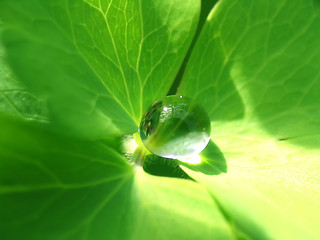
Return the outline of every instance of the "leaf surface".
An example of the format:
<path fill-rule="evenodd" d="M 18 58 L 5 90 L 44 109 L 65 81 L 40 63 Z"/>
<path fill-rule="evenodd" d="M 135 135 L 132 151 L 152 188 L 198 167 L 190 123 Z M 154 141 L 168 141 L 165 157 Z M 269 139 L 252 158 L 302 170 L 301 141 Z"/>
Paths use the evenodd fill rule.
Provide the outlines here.
<path fill-rule="evenodd" d="M 41 127 L 2 116 L 0 122 L 4 129 L 0 137 L 0 236 L 5 240 L 22 239 L 124 239 L 208 239 L 234 239 L 230 227 L 204 187 L 193 182 L 167 178 L 161 178 L 148 175 L 140 168 L 133 172 L 133 167 L 123 159 L 121 155 L 100 141 L 82 141 L 62 136 L 47 130 L 45 126 Z"/>
<path fill-rule="evenodd" d="M 233 220 L 238 228 L 254 239 L 318 239 L 320 235 L 317 225 L 319 221 L 320 197 L 320 152 L 319 148 L 320 140 L 320 98 L 320 77 L 319 73 L 320 51 L 319 45 L 320 31 L 320 7 L 317 1 L 248 1 L 233 1 L 225 0 L 219 2 L 209 16 L 189 62 L 180 91 L 184 95 L 193 95 L 209 111 L 212 122 L 212 139 L 221 150 L 227 162 L 227 173 L 214 176 L 205 175 L 186 169 L 188 174 L 208 187 Z"/>
<path fill-rule="evenodd" d="M 0 42 L 0 112 L 4 112 L 11 115 L 18 116 L 25 119 L 43 122 L 43 121 L 47 121 L 47 114 L 44 102 L 37 99 L 34 95 L 30 93 L 27 89 L 21 82 L 17 81 L 10 68 L 6 62 L 4 55 L 4 49 Z M 2 28 L 2 24 L 0 24 L 0 29 Z M 1 29 L 0 32 L 1 35 Z"/>
<path fill-rule="evenodd" d="M 199 1 L 142 1 L 91 1 L 77 0 L 41 1 L 37 0 L 27 1 L 9 1 L 3 0 L 0 4 L 1 17 L 6 27 L 2 35 L 2 40 L 6 48 L 7 59 L 14 72 L 37 96 L 48 101 L 52 122 L 65 132 L 91 138 L 95 138 L 126 133 L 134 133 L 137 129 L 137 125 L 144 111 L 152 102 L 166 95 L 192 38 L 196 25 L 199 12 Z"/>

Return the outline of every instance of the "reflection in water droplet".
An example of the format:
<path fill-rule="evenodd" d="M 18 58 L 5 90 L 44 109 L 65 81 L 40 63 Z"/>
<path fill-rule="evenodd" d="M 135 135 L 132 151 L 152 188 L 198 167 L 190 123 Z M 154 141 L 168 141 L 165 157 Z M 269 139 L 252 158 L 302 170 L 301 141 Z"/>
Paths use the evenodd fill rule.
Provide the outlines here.
<path fill-rule="evenodd" d="M 168 158 L 188 158 L 194 156 L 202 151 L 208 143 L 210 139 L 210 119 L 203 107 L 188 98 L 180 96 L 168 96 L 163 99 L 154 103 L 145 113 L 141 121 L 139 129 L 141 139 L 147 149 L 151 152 L 157 155 Z"/>

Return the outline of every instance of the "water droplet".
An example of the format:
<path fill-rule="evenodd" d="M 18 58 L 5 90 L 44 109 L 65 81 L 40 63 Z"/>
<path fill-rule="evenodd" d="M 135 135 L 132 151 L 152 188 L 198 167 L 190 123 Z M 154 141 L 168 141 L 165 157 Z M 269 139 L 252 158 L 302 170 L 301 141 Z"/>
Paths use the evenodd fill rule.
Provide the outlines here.
<path fill-rule="evenodd" d="M 186 158 L 191 157 L 201 152 L 207 145 L 210 139 L 210 120 L 208 115 L 204 108 L 187 97 L 179 96 L 168 96 L 163 99 L 155 102 L 145 113 L 142 118 L 139 129 L 141 139 L 146 148 L 151 152 L 157 155 L 167 158 Z"/>

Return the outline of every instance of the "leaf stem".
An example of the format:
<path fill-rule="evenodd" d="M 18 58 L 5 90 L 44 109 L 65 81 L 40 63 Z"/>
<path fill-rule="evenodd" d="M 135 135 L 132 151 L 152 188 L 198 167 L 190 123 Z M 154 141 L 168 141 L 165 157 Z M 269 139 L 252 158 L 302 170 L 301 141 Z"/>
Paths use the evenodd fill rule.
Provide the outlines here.
<path fill-rule="evenodd" d="M 133 160 L 134 164 L 139 166 L 143 166 L 143 163 L 145 158 L 147 154 L 147 151 L 145 147 L 143 146 L 138 146 L 133 155 Z"/>

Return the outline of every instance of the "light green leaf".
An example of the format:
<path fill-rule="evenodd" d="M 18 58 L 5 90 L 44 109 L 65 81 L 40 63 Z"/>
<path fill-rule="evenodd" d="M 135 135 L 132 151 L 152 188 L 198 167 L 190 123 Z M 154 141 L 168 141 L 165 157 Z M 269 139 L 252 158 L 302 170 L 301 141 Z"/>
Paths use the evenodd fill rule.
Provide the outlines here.
<path fill-rule="evenodd" d="M 205 188 L 198 184 L 187 180 L 150 176 L 139 170 L 136 177 L 137 179 L 132 191 L 133 196 L 131 199 L 132 205 L 126 216 L 130 217 L 127 222 L 128 228 L 125 233 L 125 237 L 121 237 L 120 239 L 181 239 L 209 239 L 235 239 L 235 233 L 223 217 L 216 204 L 213 202 Z M 131 226 L 132 222 L 136 223 Z"/>
<path fill-rule="evenodd" d="M 199 0 L 136 0 L 130 1 L 110 0 L 106 1 L 90 0 L 15 0 L 0 0 L 1 42 L 5 48 L 5 53 L 0 49 L 0 110 L 27 119 L 42 119 L 37 103 L 45 101 L 49 109 L 50 127 L 36 120 L 32 125 L 0 115 L 0 239 L 60 239 L 146 239 L 319 239 L 320 201 L 320 98 L 319 64 L 320 60 L 320 7 L 318 1 L 276 0 L 259 1 L 247 0 L 220 0 L 210 14 L 189 60 L 179 93 L 196 99 L 209 111 L 212 122 L 212 144 L 202 153 L 203 161 L 196 165 L 185 164 L 184 170 L 196 181 L 151 176 L 143 172 L 141 167 L 129 165 L 120 153 L 120 135 L 135 132 L 141 115 L 152 102 L 163 97 L 170 87 L 193 37 L 199 14 Z M 172 169 L 164 169 L 160 174 L 175 175 L 176 160 Z M 79 136 L 89 139 L 103 138 L 118 135 L 101 141 L 79 140 Z M 203 4 L 203 15 L 208 5 Z M 60 132 L 74 136 L 67 137 Z"/>
<path fill-rule="evenodd" d="M 45 127 L 34 126 L 5 117 L 0 117 L 0 125 L 4 127 L 0 139 L 0 236 L 5 240 L 24 239 L 29 240 L 46 239 L 135 239 L 139 240 L 158 239 L 234 239 L 233 233 L 218 208 L 205 189 L 200 185 L 190 181 L 155 177 L 144 173 L 141 168 L 134 169 L 119 154 L 103 143 L 95 141 L 81 141 L 61 136 L 44 129 Z"/>
<path fill-rule="evenodd" d="M 35 93 L 42 98 L 47 99 L 52 117 L 52 121 L 73 134 L 94 138 L 124 133 L 136 132 L 139 121 L 143 112 L 152 102 L 166 94 L 182 61 L 194 33 L 199 12 L 199 1 L 195 0 L 184 1 L 154 0 L 116 1 L 64 0 L 43 2 L 39 0 L 23 1 L 9 1 L 3 0 L 0 4 L 0 15 L 6 26 L 2 39 L 7 50 L 8 61 L 19 78 Z"/>
<path fill-rule="evenodd" d="M 191 158 L 186 161 L 179 161 L 178 159 L 179 164 L 193 170 L 194 171 L 200 172 L 209 175 L 216 175 L 227 172 L 227 166 L 225 158 L 221 151 L 216 145 L 213 141 L 210 140 L 208 144 L 205 148 L 199 155 L 199 159 L 195 158 Z"/>
<path fill-rule="evenodd" d="M 189 62 L 180 91 L 184 95 L 196 95 L 196 99 L 202 103 L 210 113 L 212 124 L 212 139 L 221 150 L 227 161 L 228 173 L 215 176 L 209 176 L 186 170 L 189 175 L 208 187 L 224 208 L 235 221 L 236 226 L 254 239 L 319 239 L 320 233 L 317 225 L 320 220 L 320 147 L 320 97 L 320 77 L 319 73 L 320 51 L 319 45 L 320 33 L 320 7 L 318 1 L 239 1 L 223 0 L 214 8 L 209 17 Z"/>

